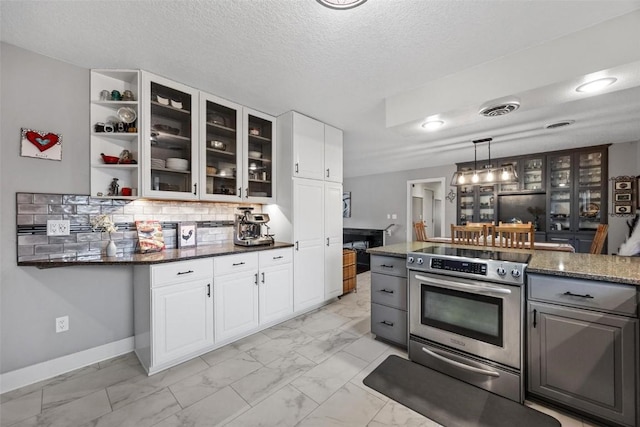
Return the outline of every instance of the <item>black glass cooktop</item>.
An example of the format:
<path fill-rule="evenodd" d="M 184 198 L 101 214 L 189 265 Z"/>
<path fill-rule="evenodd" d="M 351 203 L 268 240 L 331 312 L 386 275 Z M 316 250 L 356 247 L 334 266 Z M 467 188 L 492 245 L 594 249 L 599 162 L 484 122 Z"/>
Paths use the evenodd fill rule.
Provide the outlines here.
<path fill-rule="evenodd" d="M 527 264 L 530 258 L 530 254 L 524 253 L 505 252 L 474 249 L 433 246 L 414 251 L 414 253 L 418 253 L 449 256 L 465 258 L 488 260 L 494 260 Z"/>

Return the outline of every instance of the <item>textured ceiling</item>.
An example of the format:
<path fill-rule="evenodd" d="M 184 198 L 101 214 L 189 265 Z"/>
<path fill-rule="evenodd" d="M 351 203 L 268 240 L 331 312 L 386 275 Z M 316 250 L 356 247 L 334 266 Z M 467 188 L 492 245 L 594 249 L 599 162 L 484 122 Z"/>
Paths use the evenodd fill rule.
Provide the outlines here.
<path fill-rule="evenodd" d="M 204 0 L 192 1 L 0 1 L 1 41 L 87 68 L 139 68 L 153 72 L 276 116 L 292 108 L 345 130 L 345 176 L 351 176 L 467 161 L 473 153 L 468 141 L 489 133 L 506 135 L 496 153 L 520 154 L 547 149 L 640 140 L 640 124 L 623 114 L 602 121 L 602 110 L 620 110 L 640 114 L 640 93 L 632 88 L 578 102 L 563 103 L 560 118 L 550 99 L 549 108 L 520 113 L 518 120 L 505 116 L 489 124 L 466 122 L 447 134 L 419 134 L 385 126 L 385 100 L 441 78 L 543 44 L 639 9 L 640 1 L 496 1 L 368 0 L 362 7 L 340 11 L 324 8 L 314 0 Z M 572 118 L 572 107 L 579 115 L 573 133 L 557 133 L 544 144 L 531 144 L 535 135 L 527 136 L 527 122 Z M 590 54 L 586 52 L 567 52 L 567 56 Z"/>

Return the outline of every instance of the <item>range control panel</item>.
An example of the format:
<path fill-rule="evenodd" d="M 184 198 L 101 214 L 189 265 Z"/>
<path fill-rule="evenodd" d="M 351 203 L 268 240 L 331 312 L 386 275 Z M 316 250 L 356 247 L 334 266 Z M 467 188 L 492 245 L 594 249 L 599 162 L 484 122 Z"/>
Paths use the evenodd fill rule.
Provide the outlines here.
<path fill-rule="evenodd" d="M 407 268 L 411 270 L 429 272 L 454 276 L 487 280 L 503 283 L 516 284 L 523 284 L 526 263 L 498 260 L 471 259 L 463 257 L 453 256 L 443 256 L 415 253 L 409 253 L 407 257 Z"/>
<path fill-rule="evenodd" d="M 452 271 L 487 276 L 487 263 L 482 263 L 465 261 L 437 258 L 431 258 L 431 269 Z"/>

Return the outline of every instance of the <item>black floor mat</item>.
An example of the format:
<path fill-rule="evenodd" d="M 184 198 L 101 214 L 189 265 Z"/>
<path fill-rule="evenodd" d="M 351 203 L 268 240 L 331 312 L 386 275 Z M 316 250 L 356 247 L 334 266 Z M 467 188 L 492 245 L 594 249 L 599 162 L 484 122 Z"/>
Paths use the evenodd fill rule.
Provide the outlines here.
<path fill-rule="evenodd" d="M 561 423 L 552 417 L 512 401 L 463 382 L 408 360 L 395 356 L 390 356 L 363 380 L 364 384 L 413 410 L 442 425 L 449 427 L 560 427 Z"/>

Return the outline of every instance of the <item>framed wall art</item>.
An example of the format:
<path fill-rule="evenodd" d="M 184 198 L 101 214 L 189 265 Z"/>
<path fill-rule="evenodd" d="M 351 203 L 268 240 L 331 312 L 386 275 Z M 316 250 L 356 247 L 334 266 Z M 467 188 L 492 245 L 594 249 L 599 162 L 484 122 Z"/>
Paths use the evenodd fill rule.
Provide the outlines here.
<path fill-rule="evenodd" d="M 351 216 L 351 192 L 343 192 L 343 217 L 346 218 L 350 218 Z"/>
<path fill-rule="evenodd" d="M 611 178 L 612 183 L 612 216 L 631 216 L 635 215 L 636 208 L 638 205 L 638 190 L 637 188 L 639 177 L 631 176 L 620 176 Z"/>
<path fill-rule="evenodd" d="M 21 156 L 26 157 L 30 157 L 51 160 L 61 161 L 62 153 L 62 135 L 55 133 L 38 131 L 26 128 L 21 128 Z"/>
<path fill-rule="evenodd" d="M 195 247 L 197 241 L 196 237 L 197 231 L 197 226 L 195 222 L 183 222 L 179 223 L 178 222 L 176 239 L 178 248 L 184 248 Z"/>

